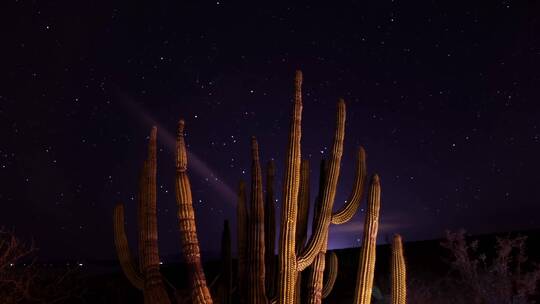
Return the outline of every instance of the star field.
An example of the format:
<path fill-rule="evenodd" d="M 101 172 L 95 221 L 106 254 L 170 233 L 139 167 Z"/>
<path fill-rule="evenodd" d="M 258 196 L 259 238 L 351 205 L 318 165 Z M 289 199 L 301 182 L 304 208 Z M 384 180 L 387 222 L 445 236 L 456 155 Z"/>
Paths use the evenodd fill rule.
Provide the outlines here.
<path fill-rule="evenodd" d="M 311 160 L 312 198 L 316 192 L 318 162 L 330 152 L 338 97 L 343 97 L 347 104 L 346 140 L 336 207 L 346 200 L 353 183 L 354 155 L 359 144 L 366 147 L 368 172 L 382 175 L 381 241 L 398 230 L 407 241 L 440 237 L 446 229 L 466 228 L 472 234 L 540 228 L 538 173 L 540 169 L 540 28 L 537 3 L 508 1 L 435 3 L 429 2 L 382 1 L 372 4 L 352 1 L 329 7 L 300 4 L 280 7 L 242 6 L 225 1 L 183 5 L 169 0 L 145 5 L 130 2 L 78 3 L 59 1 L 10 1 L 8 5 L 9 18 L 1 20 L 4 33 L 1 55 L 3 85 L 0 89 L 0 204 L 0 223 L 27 238 L 33 237 L 43 256 L 54 258 L 113 259 L 112 208 L 118 200 L 127 203 L 128 232 L 135 243 L 135 209 L 138 178 L 151 126 L 158 125 L 158 206 L 160 249 L 163 257 L 180 252 L 174 195 L 174 133 L 177 120 L 185 117 L 194 202 L 202 250 L 217 253 L 223 219 L 235 220 L 235 193 L 238 181 L 250 179 L 250 136 L 257 135 L 263 161 L 277 160 L 277 190 L 281 188 L 295 68 L 304 71 L 302 156 Z M 363 208 L 352 223 L 331 228 L 330 247 L 358 246 L 363 216 Z M 280 206 L 281 190 L 277 192 L 276 207 Z"/>

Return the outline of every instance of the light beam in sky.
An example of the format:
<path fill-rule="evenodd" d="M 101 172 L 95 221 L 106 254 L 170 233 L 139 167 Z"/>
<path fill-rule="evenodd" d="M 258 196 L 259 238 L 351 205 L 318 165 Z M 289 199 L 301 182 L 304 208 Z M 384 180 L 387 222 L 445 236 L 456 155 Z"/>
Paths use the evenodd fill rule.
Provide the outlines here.
<path fill-rule="evenodd" d="M 232 188 L 219 178 L 219 177 L 209 166 L 193 153 L 188 150 L 188 166 L 197 175 L 204 178 L 209 176 L 213 177 L 212 182 L 208 184 L 228 202 L 234 205 L 236 204 L 236 195 Z M 131 100 L 127 95 L 120 92 L 121 98 L 124 102 L 126 106 L 144 125 L 151 126 L 156 126 L 158 129 L 158 139 L 162 140 L 167 148 L 172 151 L 176 151 L 176 137 L 159 124 L 156 120 L 141 107 Z"/>

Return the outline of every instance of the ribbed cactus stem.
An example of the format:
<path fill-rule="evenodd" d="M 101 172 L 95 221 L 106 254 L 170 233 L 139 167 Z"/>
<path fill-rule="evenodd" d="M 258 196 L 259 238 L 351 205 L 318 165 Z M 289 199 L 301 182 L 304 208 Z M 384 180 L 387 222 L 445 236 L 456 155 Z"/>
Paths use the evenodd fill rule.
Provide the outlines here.
<path fill-rule="evenodd" d="M 333 289 L 335 282 L 337 278 L 338 270 L 338 260 L 337 256 L 334 252 L 330 252 L 329 257 L 328 270 L 322 293 L 322 297 L 323 299 L 327 298 Z"/>
<path fill-rule="evenodd" d="M 231 293 L 232 291 L 232 266 L 231 243 L 231 238 L 230 233 L 229 222 L 225 219 L 223 230 L 221 242 L 221 266 L 220 285 L 219 292 L 220 300 L 220 304 L 228 304 L 232 303 Z"/>
<path fill-rule="evenodd" d="M 366 155 L 365 151 L 363 147 L 359 147 L 357 155 L 356 168 L 356 174 L 352 192 L 347 201 L 338 211 L 333 214 L 331 220 L 332 224 L 343 224 L 349 221 L 353 217 L 357 210 L 361 202 L 365 186 L 366 174 Z"/>
<path fill-rule="evenodd" d="M 248 227 L 247 220 L 248 213 L 247 212 L 247 205 L 246 200 L 245 183 L 240 180 L 238 188 L 237 217 L 237 239 L 238 261 L 238 292 L 240 300 L 240 303 L 246 303 L 247 292 L 246 288 L 247 284 L 246 280 L 247 272 L 247 231 Z"/>
<path fill-rule="evenodd" d="M 344 100 L 340 99 L 338 103 L 337 110 L 336 127 L 332 149 L 328 162 L 328 166 L 324 188 L 321 199 L 320 220 L 316 221 L 316 226 L 305 248 L 302 253 L 298 258 L 297 270 L 301 271 L 311 264 L 316 255 L 327 242 L 327 236 L 330 223 L 340 169 L 341 158 L 343 153 L 343 147 L 345 128 L 346 109 Z"/>
<path fill-rule="evenodd" d="M 325 250 L 320 250 L 309 268 L 306 295 L 307 303 L 321 303 L 322 299 L 323 279 L 325 264 Z M 317 196 L 315 201 L 312 228 L 313 232 L 316 228 L 317 222 L 321 221 L 321 213 L 322 203 L 321 199 L 323 196 L 324 189 L 327 181 L 326 177 L 328 166 L 328 162 L 324 159 L 322 159 L 319 168 L 320 172 L 319 177 L 319 186 Z"/>
<path fill-rule="evenodd" d="M 298 203 L 297 219 L 296 242 L 297 254 L 304 248 L 305 242 L 307 234 L 308 216 L 309 212 L 310 192 L 310 180 L 309 176 L 310 172 L 309 161 L 308 159 L 303 159 L 301 163 L 300 183 Z"/>
<path fill-rule="evenodd" d="M 406 304 L 406 266 L 404 256 L 401 236 L 397 234 L 393 236 L 392 247 L 391 274 L 391 304 Z"/>
<path fill-rule="evenodd" d="M 182 251 L 188 269 L 193 304 L 205 304 L 212 303 L 212 299 L 207 285 L 201 262 L 199 243 L 197 235 L 194 211 L 192 201 L 192 197 L 191 188 L 187 171 L 187 153 L 184 138 L 184 120 L 179 120 L 178 127 L 176 154 L 176 199 L 178 207 L 178 218 Z"/>
<path fill-rule="evenodd" d="M 304 247 L 307 234 L 307 229 L 309 209 L 310 193 L 309 174 L 310 176 L 309 159 L 302 159 L 300 173 L 300 180 L 298 202 L 297 218 L 296 241 L 296 254 L 298 255 Z M 297 277 L 296 292 L 295 290 L 296 298 L 296 303 L 301 303 L 302 272 L 298 272 Z"/>
<path fill-rule="evenodd" d="M 134 264 L 134 261 L 131 254 L 128 241 L 125 230 L 124 206 L 122 203 L 118 203 L 114 209 L 113 223 L 114 227 L 114 240 L 117 254 L 123 271 L 125 275 L 132 285 L 138 289 L 143 291 L 144 283 L 143 278 L 137 270 Z"/>
<path fill-rule="evenodd" d="M 297 268 L 297 264 L 295 250 L 297 204 L 299 185 L 301 154 L 300 148 L 301 132 L 302 104 L 302 95 L 301 91 L 302 79 L 302 75 L 301 71 L 296 71 L 295 82 L 295 94 L 292 119 L 291 119 L 285 167 L 285 176 L 283 184 L 283 194 L 282 199 L 283 203 L 281 215 L 279 250 L 279 274 L 277 302 L 281 304 L 293 304 L 295 300 L 295 292 Z"/>
<path fill-rule="evenodd" d="M 357 274 L 357 279 L 354 300 L 355 304 L 371 304 L 372 291 L 376 254 L 376 243 L 378 228 L 381 190 L 379 176 L 375 174 L 372 178 L 369 191 L 368 198 L 366 216 L 364 224 L 363 240 L 361 250 Z"/>
<path fill-rule="evenodd" d="M 258 304 L 267 302 L 265 289 L 265 269 L 264 218 L 264 206 L 263 199 L 262 176 L 260 164 L 258 142 L 254 136 L 251 141 L 252 159 L 252 166 L 250 215 L 248 221 L 249 224 L 248 231 L 248 286 L 247 290 L 248 296 L 248 303 Z"/>
<path fill-rule="evenodd" d="M 139 178 L 139 186 L 137 202 L 137 212 L 138 238 L 139 267 L 140 272 L 144 277 L 144 266 L 143 266 L 146 247 L 145 244 L 145 233 L 142 232 L 146 230 L 146 207 L 148 200 L 147 182 L 148 174 L 148 164 L 147 160 L 144 160 L 141 172 Z"/>
<path fill-rule="evenodd" d="M 157 170 L 157 128 L 153 126 L 150 135 L 148 150 L 148 157 L 146 161 L 147 166 L 145 171 L 146 174 L 143 197 L 145 201 L 142 210 L 142 234 L 143 247 L 142 266 L 142 271 L 145 280 L 144 289 L 144 303 L 171 303 L 165 289 L 159 269 L 158 241 L 157 222 L 157 197 L 156 192 L 157 184 L 156 180 Z"/>
<path fill-rule="evenodd" d="M 264 226 L 265 232 L 265 267 L 266 277 L 265 282 L 266 286 L 267 298 L 273 297 L 275 294 L 276 277 L 275 236 L 276 232 L 275 217 L 275 206 L 274 189 L 275 167 L 274 160 L 270 160 L 267 164 L 266 187 L 265 208 L 264 212 L 265 216 Z"/>
<path fill-rule="evenodd" d="M 312 304 L 318 304 L 322 303 L 323 279 L 324 272 L 325 266 L 325 252 L 319 252 L 313 262 L 310 268 L 310 275 L 308 280 L 307 297 L 307 303 Z"/>

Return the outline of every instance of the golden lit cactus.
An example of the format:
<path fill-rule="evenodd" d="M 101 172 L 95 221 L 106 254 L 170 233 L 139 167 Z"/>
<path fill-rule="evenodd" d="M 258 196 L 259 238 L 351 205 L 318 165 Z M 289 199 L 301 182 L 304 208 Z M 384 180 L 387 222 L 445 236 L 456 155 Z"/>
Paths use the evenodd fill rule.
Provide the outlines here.
<path fill-rule="evenodd" d="M 304 247 L 307 234 L 308 219 L 310 200 L 310 181 L 309 177 L 310 169 L 308 159 L 303 159 L 301 163 L 299 192 L 298 199 L 297 221 L 296 240 L 296 254 L 299 254 Z M 299 271 L 297 275 L 296 294 L 296 303 L 301 303 L 302 272 Z"/>
<path fill-rule="evenodd" d="M 325 282 L 322 293 L 322 299 L 326 298 L 330 294 L 333 289 L 335 282 L 337 278 L 338 270 L 338 260 L 337 256 L 334 252 L 330 252 L 329 259 L 328 275 Z"/>
<path fill-rule="evenodd" d="M 355 291 L 354 300 L 355 304 L 371 304 L 372 291 L 376 254 L 376 243 L 379 219 L 380 199 L 381 190 L 379 176 L 375 174 L 372 178 L 368 196 L 366 215 L 364 224 L 363 239 L 358 266 L 356 287 Z"/>
<path fill-rule="evenodd" d="M 308 220 L 309 209 L 310 201 L 310 180 L 309 175 L 310 171 L 309 160 L 304 158 L 301 163 L 300 184 L 298 199 L 297 223 L 296 238 L 296 249 L 297 254 L 303 249 L 307 234 Z"/>
<path fill-rule="evenodd" d="M 228 304 L 232 303 L 232 265 L 231 242 L 231 237 L 230 233 L 229 222 L 225 219 L 223 230 L 221 244 L 221 273 L 219 279 L 220 280 L 219 289 L 220 304 Z"/>
<path fill-rule="evenodd" d="M 281 304 L 295 303 L 295 294 L 297 270 L 297 264 L 295 248 L 297 208 L 297 202 L 299 186 L 300 166 L 300 150 L 301 128 L 302 103 L 301 96 L 302 73 L 297 70 L 295 80 L 295 94 L 292 119 L 291 121 L 285 170 L 285 176 L 283 184 L 282 210 L 281 217 L 278 261 L 279 259 L 279 272 L 277 296 L 276 301 Z"/>
<path fill-rule="evenodd" d="M 245 183 L 242 181 L 240 181 L 238 191 L 237 214 L 237 239 L 238 261 L 238 292 L 240 300 L 240 303 L 246 303 L 247 289 L 246 291 L 247 248 L 247 213 L 248 215 L 245 190 Z"/>
<path fill-rule="evenodd" d="M 129 245 L 125 231 L 124 206 L 122 203 L 118 203 L 114 209 L 114 238 L 117 254 L 123 271 L 126 276 L 132 285 L 138 289 L 143 291 L 144 284 L 144 280 L 141 275 L 136 268 L 129 247 Z"/>
<path fill-rule="evenodd" d="M 265 207 L 264 214 L 265 218 L 264 222 L 265 236 L 265 268 L 266 278 L 265 280 L 267 297 L 269 298 L 273 297 L 275 293 L 276 277 L 275 236 L 276 232 L 275 217 L 275 204 L 274 191 L 275 165 L 273 160 L 269 160 L 267 164 L 266 186 Z"/>
<path fill-rule="evenodd" d="M 251 196 L 250 213 L 248 219 L 248 251 L 247 280 L 247 302 L 251 304 L 266 303 L 267 301 L 265 289 L 265 255 L 264 222 L 264 205 L 263 200 L 262 177 L 259 156 L 259 150 L 257 140 L 253 137 L 251 143 L 252 156 L 251 183 Z"/>
<path fill-rule="evenodd" d="M 392 245 L 391 275 L 391 304 L 406 304 L 406 266 L 403 251 L 402 239 L 400 235 L 396 234 L 393 238 Z"/>
<path fill-rule="evenodd" d="M 156 176 L 157 170 L 157 128 L 153 127 L 151 131 L 148 149 L 148 156 L 144 163 L 140 179 L 138 203 L 139 249 L 139 272 L 136 272 L 129 248 L 124 226 L 124 207 L 121 203 L 115 207 L 114 214 L 114 222 L 115 242 L 119 259 L 123 270 L 126 276 L 133 285 L 138 289 L 142 289 L 144 297 L 144 303 L 151 303 L 166 304 L 170 303 L 159 268 L 160 263 L 158 252 L 157 217 Z"/>
<path fill-rule="evenodd" d="M 212 303 L 212 299 L 207 285 L 201 262 L 199 243 L 197 235 L 194 211 L 192 201 L 191 187 L 187 173 L 187 153 L 184 140 L 184 121 L 180 120 L 178 124 L 177 144 L 176 149 L 176 199 L 178 207 L 178 218 L 182 251 L 188 270 L 192 299 L 193 304 L 205 304 Z"/>

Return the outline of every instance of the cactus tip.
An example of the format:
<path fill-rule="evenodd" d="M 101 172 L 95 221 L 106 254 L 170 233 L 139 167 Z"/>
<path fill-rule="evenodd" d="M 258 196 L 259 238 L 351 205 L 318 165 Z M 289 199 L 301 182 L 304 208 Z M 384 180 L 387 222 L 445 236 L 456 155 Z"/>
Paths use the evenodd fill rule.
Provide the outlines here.
<path fill-rule="evenodd" d="M 185 124 L 185 123 L 184 119 L 180 119 L 178 123 L 178 131 L 179 135 L 183 135 Z"/>
<path fill-rule="evenodd" d="M 380 184 L 380 178 L 378 174 L 374 174 L 372 178 L 372 183 L 376 184 Z"/>

